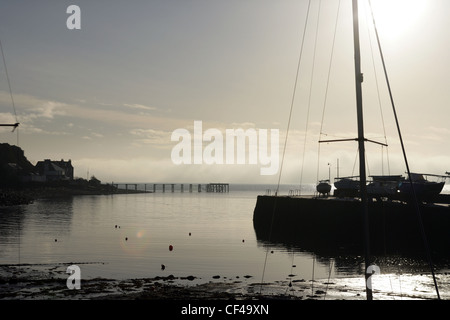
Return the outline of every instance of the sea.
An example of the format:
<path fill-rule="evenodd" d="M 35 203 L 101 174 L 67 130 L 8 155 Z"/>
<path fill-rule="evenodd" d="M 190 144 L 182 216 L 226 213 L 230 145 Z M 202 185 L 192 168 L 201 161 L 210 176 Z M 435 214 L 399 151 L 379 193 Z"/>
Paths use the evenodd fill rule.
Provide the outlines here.
<path fill-rule="evenodd" d="M 193 284 L 220 279 L 248 279 L 260 283 L 286 283 L 292 280 L 311 282 L 320 279 L 343 283 L 343 285 L 364 285 L 364 264 L 363 253 L 359 256 L 322 257 L 313 252 L 307 252 L 298 247 L 257 239 L 253 225 L 253 213 L 258 195 L 274 193 L 276 186 L 230 184 L 228 192 L 199 192 L 195 186 L 191 193 L 185 185 L 183 192 L 177 186 L 173 192 L 168 186 L 163 193 L 160 188 L 154 192 L 105 195 L 88 195 L 46 200 L 37 200 L 28 205 L 0 208 L 0 266 L 38 265 L 76 265 L 80 267 L 82 279 L 127 279 L 175 276 L 196 278 Z M 397 294 L 406 294 L 410 289 L 415 296 L 434 297 L 433 283 L 425 261 L 401 257 L 388 257 L 380 264 L 380 276 L 386 279 L 384 290 Z M 441 298 L 450 299 L 450 268 L 444 263 L 436 266 Z M 282 185 L 279 194 L 314 193 L 314 186 L 305 185 L 300 191 L 294 186 Z M 152 191 L 152 184 L 146 184 L 145 188 Z M 145 184 L 139 184 L 138 189 L 142 190 Z"/>

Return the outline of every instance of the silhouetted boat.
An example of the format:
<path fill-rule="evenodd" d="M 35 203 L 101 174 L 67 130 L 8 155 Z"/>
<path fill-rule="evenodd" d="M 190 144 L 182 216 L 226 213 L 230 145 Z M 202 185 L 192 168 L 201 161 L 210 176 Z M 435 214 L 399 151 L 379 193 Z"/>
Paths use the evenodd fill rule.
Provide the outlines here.
<path fill-rule="evenodd" d="M 376 176 L 369 176 L 372 178 L 372 182 L 368 182 L 367 189 L 368 194 L 377 197 L 391 197 L 399 192 L 399 187 L 404 179 L 404 177 L 400 175 L 380 175 Z"/>
<path fill-rule="evenodd" d="M 408 195 L 412 193 L 411 185 L 413 185 L 417 197 L 424 200 L 428 200 L 433 201 L 441 192 L 445 184 L 445 180 L 448 176 L 430 174 L 410 173 L 411 179 L 408 179 L 401 182 L 399 186 L 399 192 Z M 428 177 L 438 178 L 441 181 L 429 181 Z"/>
<path fill-rule="evenodd" d="M 316 187 L 316 190 L 319 194 L 328 196 L 330 193 L 332 187 L 329 180 L 320 180 Z"/>

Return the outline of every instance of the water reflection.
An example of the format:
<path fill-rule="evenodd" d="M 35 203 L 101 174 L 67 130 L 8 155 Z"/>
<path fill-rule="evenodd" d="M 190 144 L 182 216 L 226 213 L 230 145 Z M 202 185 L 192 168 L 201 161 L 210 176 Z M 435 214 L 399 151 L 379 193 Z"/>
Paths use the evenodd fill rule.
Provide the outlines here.
<path fill-rule="evenodd" d="M 346 278 L 345 283 L 359 283 L 363 269 L 362 253 L 329 252 L 280 239 L 270 241 L 254 231 L 251 215 L 255 204 L 253 194 L 231 193 L 222 195 L 190 193 L 96 196 L 86 196 L 48 201 L 38 201 L 29 206 L 1 211 L 0 236 L 0 264 L 30 263 L 37 264 L 50 264 L 81 263 L 83 278 L 100 277 L 122 279 L 173 275 L 178 276 L 194 276 L 208 283 L 213 276 L 220 275 L 221 279 L 248 279 L 242 277 L 250 275 L 249 281 L 259 282 L 264 271 L 264 282 L 286 283 L 283 293 L 291 280 L 294 285 L 309 284 L 310 279 Z M 390 258 L 384 262 L 387 267 L 380 266 L 383 273 L 389 270 L 391 277 L 400 272 L 406 273 L 412 264 L 410 260 Z M 269 255 L 267 268 L 263 266 L 267 251 Z M 167 267 L 161 271 L 161 263 Z M 169 245 L 173 245 L 173 251 L 169 250 Z"/>
<path fill-rule="evenodd" d="M 364 275 L 365 261 L 363 248 L 359 251 L 352 247 L 344 247 L 336 248 L 319 245 L 315 246 L 311 243 L 304 243 L 301 239 L 297 239 L 287 233 L 285 238 L 278 233 L 276 240 L 269 240 L 269 234 L 260 232 L 255 228 L 255 232 L 258 246 L 264 248 L 269 252 L 276 250 L 283 250 L 295 254 L 313 255 L 317 262 L 325 266 L 333 265 L 337 274 L 356 275 Z M 409 273 L 413 274 L 430 273 L 430 264 L 426 256 L 421 253 L 415 254 L 409 252 L 406 254 L 378 254 L 370 256 L 372 264 L 379 266 L 383 271 L 383 273 Z M 436 256 L 431 261 L 436 271 L 447 271 L 450 265 L 450 261 L 448 257 Z"/>
<path fill-rule="evenodd" d="M 39 234 L 42 236 L 63 236 L 63 237 L 70 233 L 71 229 L 71 224 L 73 217 L 73 197 L 66 198 L 47 200 L 40 200 L 29 206 L 27 209 L 23 228 L 31 227 L 35 228 L 41 226 Z M 47 225 L 51 220 L 51 226 Z"/>
<path fill-rule="evenodd" d="M 33 262 L 37 261 L 42 262 L 44 258 L 53 255 L 55 248 L 54 244 L 68 237 L 71 230 L 71 224 L 73 213 L 73 198 L 63 198 L 65 199 L 45 200 L 41 200 L 25 206 L 15 206 L 2 208 L 0 213 L 1 217 L 0 232 L 0 262 L 3 264 L 17 264 Z"/>
<path fill-rule="evenodd" d="M 20 257 L 20 241 L 22 230 L 25 210 L 23 206 L 14 206 L 12 207 L 2 207 L 0 210 L 0 217 L 1 221 L 0 226 L 0 258 L 5 257 L 12 256 L 17 257 L 18 261 Z"/>
<path fill-rule="evenodd" d="M 429 263 L 424 258 L 398 255 L 378 255 L 373 257 L 373 264 L 379 268 L 379 273 L 371 277 L 374 300 L 437 299 L 438 295 L 442 299 L 450 299 L 450 276 L 449 262 L 443 259 L 433 262 L 437 290 L 435 286 Z M 324 254 L 324 251 L 305 250 L 300 243 L 273 241 L 257 237 L 257 245 L 269 253 L 276 251 L 284 251 L 292 255 L 298 255 L 309 256 L 315 265 L 323 270 L 321 274 L 311 274 L 312 281 L 304 282 L 303 289 L 310 283 L 311 295 L 315 292 L 326 292 L 328 299 L 365 299 L 365 281 L 364 277 L 365 263 L 363 256 L 343 250 L 334 254 Z"/>

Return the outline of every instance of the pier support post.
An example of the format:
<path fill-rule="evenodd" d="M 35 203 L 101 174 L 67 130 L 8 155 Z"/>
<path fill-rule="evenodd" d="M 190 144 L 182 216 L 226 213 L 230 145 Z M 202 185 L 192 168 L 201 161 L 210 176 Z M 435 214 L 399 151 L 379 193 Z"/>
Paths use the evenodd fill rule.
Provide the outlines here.
<path fill-rule="evenodd" d="M 206 191 L 208 192 L 225 193 L 229 192 L 229 184 L 227 183 L 210 183 L 206 185 Z"/>

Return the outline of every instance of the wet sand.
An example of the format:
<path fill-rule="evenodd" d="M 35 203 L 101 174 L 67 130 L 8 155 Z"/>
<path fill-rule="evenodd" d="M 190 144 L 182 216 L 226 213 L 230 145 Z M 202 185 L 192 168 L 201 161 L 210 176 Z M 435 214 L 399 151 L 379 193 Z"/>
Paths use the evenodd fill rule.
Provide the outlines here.
<path fill-rule="evenodd" d="M 320 279 L 313 281 L 293 278 L 269 283 L 262 283 L 252 276 L 244 275 L 228 278 L 217 275 L 210 279 L 202 279 L 195 276 L 179 277 L 172 275 L 161 277 L 123 280 L 99 278 L 81 280 L 79 289 L 68 289 L 66 282 L 69 276 L 66 272 L 68 264 L 47 264 L 43 265 L 0 265 L 0 300 L 197 300 L 285 300 L 365 300 L 366 296 L 364 288 L 360 278 Z M 435 299 L 434 294 L 428 283 L 425 287 L 417 283 L 414 290 L 406 291 L 399 295 L 388 291 L 374 291 L 374 300 L 422 300 Z"/>

